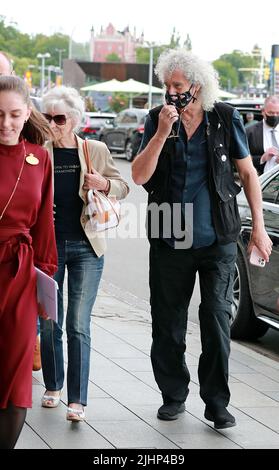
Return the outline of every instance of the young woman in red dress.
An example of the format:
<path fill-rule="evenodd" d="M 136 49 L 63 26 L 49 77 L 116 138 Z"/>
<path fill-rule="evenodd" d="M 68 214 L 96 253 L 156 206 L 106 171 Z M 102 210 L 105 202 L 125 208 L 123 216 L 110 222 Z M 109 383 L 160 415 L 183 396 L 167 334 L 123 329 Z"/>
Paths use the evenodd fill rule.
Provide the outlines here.
<path fill-rule="evenodd" d="M 42 116 L 32 108 L 28 89 L 24 81 L 14 76 L 0 76 L 0 449 L 9 449 L 14 448 L 24 423 L 27 408 L 32 407 L 32 369 L 38 307 L 36 295 L 36 277 L 34 265 L 52 276 L 57 268 L 57 256 L 53 220 L 53 205 L 51 164 L 47 151 L 41 146 L 49 136 L 49 126 Z"/>

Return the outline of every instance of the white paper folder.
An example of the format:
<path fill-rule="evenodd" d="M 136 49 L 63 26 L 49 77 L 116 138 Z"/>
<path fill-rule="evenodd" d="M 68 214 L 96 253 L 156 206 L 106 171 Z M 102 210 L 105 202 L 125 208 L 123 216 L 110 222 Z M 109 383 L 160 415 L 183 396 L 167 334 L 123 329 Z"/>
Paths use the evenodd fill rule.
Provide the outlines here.
<path fill-rule="evenodd" d="M 38 268 L 36 266 L 35 268 L 37 276 L 37 299 L 44 309 L 49 318 L 57 322 L 58 318 L 57 301 L 57 295 L 58 285 L 56 281 L 51 277 L 46 274 Z"/>

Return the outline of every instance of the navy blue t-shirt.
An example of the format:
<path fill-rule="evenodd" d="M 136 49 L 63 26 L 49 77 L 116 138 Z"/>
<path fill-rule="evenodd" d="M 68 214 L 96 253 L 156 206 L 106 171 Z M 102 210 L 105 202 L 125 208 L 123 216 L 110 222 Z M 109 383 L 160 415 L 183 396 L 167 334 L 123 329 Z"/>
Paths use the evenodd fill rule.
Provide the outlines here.
<path fill-rule="evenodd" d="M 80 178 L 80 163 L 77 148 L 54 148 L 54 182 L 55 192 L 54 196 L 55 210 L 55 230 L 57 240 L 80 240 L 87 239 L 80 222 L 80 218 L 83 206 L 83 202 L 78 193 L 79 192 Z"/>

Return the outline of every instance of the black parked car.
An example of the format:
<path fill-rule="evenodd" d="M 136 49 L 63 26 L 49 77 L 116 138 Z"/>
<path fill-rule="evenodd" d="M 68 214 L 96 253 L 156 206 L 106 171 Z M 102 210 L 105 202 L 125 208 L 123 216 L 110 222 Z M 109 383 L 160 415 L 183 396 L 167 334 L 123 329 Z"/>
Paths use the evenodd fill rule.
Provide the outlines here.
<path fill-rule="evenodd" d="M 122 110 L 115 119 L 112 128 L 104 128 L 100 134 L 100 140 L 105 142 L 111 152 L 120 153 L 125 153 L 127 161 L 132 161 L 137 153 L 140 145 L 144 129 L 144 122 L 149 110 L 134 108 Z"/>
<path fill-rule="evenodd" d="M 237 98 L 225 102 L 237 108 L 243 118 L 244 123 L 245 125 L 247 121 L 246 118 L 246 114 L 252 112 L 254 115 L 254 119 L 257 121 L 261 121 L 263 118 L 261 110 L 263 106 L 264 102 L 264 98 L 254 98 L 256 99 L 248 98 L 247 99 L 241 98 Z"/>
<path fill-rule="evenodd" d="M 115 119 L 116 115 L 115 113 L 95 112 L 86 112 L 82 119 L 81 125 L 78 131 L 79 136 L 84 139 L 95 140 L 99 140 L 101 130 L 106 127 L 112 127 L 113 120 Z"/>
<path fill-rule="evenodd" d="M 264 174 L 259 179 L 261 184 L 263 196 L 263 208 L 265 225 L 267 232 L 273 243 L 273 248 L 269 263 L 263 268 L 251 265 L 247 256 L 247 247 L 252 229 L 251 222 L 251 213 L 243 191 L 238 195 L 238 201 L 242 224 L 242 228 L 238 243 L 238 254 L 233 288 L 234 296 L 232 311 L 231 336 L 235 339 L 255 339 L 264 335 L 270 326 L 279 330 L 279 164 L 275 168 Z"/>

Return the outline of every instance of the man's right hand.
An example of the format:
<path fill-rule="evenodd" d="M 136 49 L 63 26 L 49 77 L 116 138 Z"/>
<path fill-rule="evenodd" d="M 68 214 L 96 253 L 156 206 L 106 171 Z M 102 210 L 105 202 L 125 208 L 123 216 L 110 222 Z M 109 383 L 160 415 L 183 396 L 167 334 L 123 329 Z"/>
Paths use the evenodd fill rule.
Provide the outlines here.
<path fill-rule="evenodd" d="M 170 135 L 173 124 L 179 119 L 179 116 L 175 106 L 171 105 L 164 105 L 159 114 L 159 119 L 157 133 L 158 136 L 165 139 Z"/>

